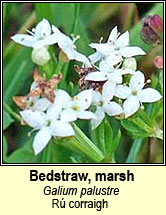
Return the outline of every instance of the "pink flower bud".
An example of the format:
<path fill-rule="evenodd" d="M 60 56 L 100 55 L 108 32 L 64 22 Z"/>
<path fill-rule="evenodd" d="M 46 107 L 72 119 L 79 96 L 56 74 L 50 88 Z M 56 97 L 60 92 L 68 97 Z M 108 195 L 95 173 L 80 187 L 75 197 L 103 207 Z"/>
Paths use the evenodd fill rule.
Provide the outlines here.
<path fill-rule="evenodd" d="M 154 65 L 159 69 L 163 69 L 163 57 L 161 56 L 156 56 L 154 60 Z"/>
<path fill-rule="evenodd" d="M 146 43 L 157 43 L 155 42 L 160 41 L 160 39 L 159 35 L 155 32 L 148 26 L 144 26 L 141 31 L 140 33 L 142 40 Z"/>
<path fill-rule="evenodd" d="M 158 34 L 162 33 L 163 31 L 163 22 L 160 16 L 156 14 L 154 15 L 150 18 L 150 20 L 149 24 L 152 29 Z"/>

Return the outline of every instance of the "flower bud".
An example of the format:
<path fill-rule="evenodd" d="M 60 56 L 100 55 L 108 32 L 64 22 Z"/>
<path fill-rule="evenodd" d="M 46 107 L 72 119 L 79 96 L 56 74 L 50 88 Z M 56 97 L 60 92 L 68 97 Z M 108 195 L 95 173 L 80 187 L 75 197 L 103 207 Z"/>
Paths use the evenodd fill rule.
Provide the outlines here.
<path fill-rule="evenodd" d="M 50 59 L 50 55 L 48 49 L 45 47 L 44 47 L 37 49 L 33 49 L 32 54 L 32 61 L 36 64 L 42 66 L 46 64 Z"/>
<path fill-rule="evenodd" d="M 142 40 L 146 43 L 157 43 L 155 42 L 160 41 L 160 38 L 158 34 L 154 31 L 153 30 L 152 28 L 148 26 L 144 26 L 141 31 L 140 33 Z"/>
<path fill-rule="evenodd" d="M 154 15 L 152 16 L 146 16 L 142 19 L 141 23 L 142 22 L 143 27 L 140 33 L 141 37 L 145 43 L 154 43 L 161 42 L 161 39 L 159 34 L 163 31 L 163 25 L 162 20 L 159 15 Z"/>
<path fill-rule="evenodd" d="M 161 34 L 163 31 L 163 22 L 160 16 L 156 14 L 154 15 L 150 18 L 150 23 L 149 23 L 151 28 L 158 34 Z"/>
<path fill-rule="evenodd" d="M 163 69 L 163 57 L 161 56 L 156 56 L 154 60 L 154 65 L 159 69 Z"/>
<path fill-rule="evenodd" d="M 137 68 L 137 63 L 135 59 L 136 58 L 131 57 L 133 58 L 126 58 L 123 63 L 122 68 L 127 69 L 125 68 L 131 69 L 135 71 Z"/>

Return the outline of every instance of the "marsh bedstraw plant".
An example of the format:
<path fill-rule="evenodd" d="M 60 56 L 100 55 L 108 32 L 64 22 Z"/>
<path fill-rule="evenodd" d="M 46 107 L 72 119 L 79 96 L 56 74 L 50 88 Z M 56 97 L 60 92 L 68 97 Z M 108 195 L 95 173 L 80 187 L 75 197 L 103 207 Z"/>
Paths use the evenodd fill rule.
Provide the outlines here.
<path fill-rule="evenodd" d="M 63 75 L 63 71 L 59 74 L 54 74 L 52 78 L 47 81 L 36 69 L 34 73 L 34 79 L 29 93 L 25 96 L 18 96 L 13 98 L 14 102 L 21 108 L 20 114 L 24 123 L 38 131 L 33 142 L 33 147 L 35 155 L 41 152 L 47 145 L 52 138 L 57 138 L 75 136 L 76 132 L 74 121 L 78 119 L 91 120 L 91 129 L 94 130 L 100 125 L 105 118 L 106 114 L 111 117 L 113 116 L 119 119 L 125 119 L 134 115 L 144 103 L 156 102 L 162 98 L 161 94 L 157 90 L 150 87 L 143 89 L 146 85 L 150 83 L 150 79 L 146 81 L 143 72 L 137 70 L 137 64 L 134 57 L 147 54 L 139 47 L 129 45 L 129 31 L 119 34 L 117 26 L 113 28 L 106 43 L 91 43 L 90 47 L 95 49 L 95 53 L 87 57 L 77 51 L 75 43 L 78 37 L 72 39 L 64 34 L 56 26 L 52 25 L 44 18 L 32 31 L 26 31 L 30 34 L 17 34 L 11 37 L 16 43 L 32 48 L 32 61 L 39 66 L 45 65 L 50 59 L 49 46 L 56 44 L 68 60 L 75 60 L 83 63 L 80 69 L 77 65 L 77 70 L 86 71 L 91 71 L 83 77 L 83 86 L 80 92 L 76 95 L 72 97 L 65 90 L 57 89 Z M 85 134 L 82 137 L 86 143 Z"/>

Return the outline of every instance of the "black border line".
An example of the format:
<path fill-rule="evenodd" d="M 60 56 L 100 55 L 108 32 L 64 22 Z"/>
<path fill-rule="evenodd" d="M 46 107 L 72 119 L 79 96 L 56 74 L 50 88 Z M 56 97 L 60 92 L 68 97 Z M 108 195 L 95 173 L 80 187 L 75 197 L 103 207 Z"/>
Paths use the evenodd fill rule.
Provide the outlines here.
<path fill-rule="evenodd" d="M 0 166 L 166 166 L 165 159 L 165 1 L 131 1 L 133 2 L 127 1 L 46 1 L 27 1 L 1 1 L 1 120 L 1 157 Z M 163 3 L 163 21 L 164 25 L 163 32 L 164 37 L 163 42 L 163 57 L 164 61 L 163 70 L 163 117 L 163 130 L 164 134 L 163 139 L 163 163 L 156 164 L 156 163 L 147 164 L 143 163 L 133 163 L 135 164 L 129 163 L 121 163 L 115 164 L 101 163 L 88 163 L 90 164 L 82 163 L 78 164 L 66 163 L 57 164 L 51 163 L 39 163 L 35 164 L 25 163 L 3 163 L 3 125 L 2 127 L 3 117 L 2 113 L 3 108 L 2 104 L 3 98 L 3 3 Z"/>

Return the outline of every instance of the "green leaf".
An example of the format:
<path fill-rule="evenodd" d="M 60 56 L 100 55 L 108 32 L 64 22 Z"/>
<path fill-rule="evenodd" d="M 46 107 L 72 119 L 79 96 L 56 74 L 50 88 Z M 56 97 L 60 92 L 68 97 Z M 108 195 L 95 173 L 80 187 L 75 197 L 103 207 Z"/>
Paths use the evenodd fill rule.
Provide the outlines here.
<path fill-rule="evenodd" d="M 100 162 L 104 158 L 103 154 L 93 143 L 83 132 L 80 128 L 73 123 L 73 125 L 75 132 L 75 137 L 66 138 L 62 138 L 58 140 L 57 138 L 56 143 L 62 146 L 66 147 L 71 150 L 82 155 L 87 157 L 87 158 L 91 160 L 91 162 L 96 162 L 96 163 Z"/>
<path fill-rule="evenodd" d="M 13 121 L 14 121 L 8 113 L 4 110 L 3 111 L 3 130 L 7 129 Z"/>
<path fill-rule="evenodd" d="M 142 145 L 142 141 L 144 140 L 141 139 L 138 139 L 134 140 L 134 141 L 130 150 L 129 154 L 125 163 L 135 163 L 136 161 L 137 156 L 140 149 Z"/>
<path fill-rule="evenodd" d="M 116 150 L 120 142 L 121 138 L 121 133 L 120 129 L 119 129 L 116 136 L 115 137 L 113 141 L 112 148 L 112 153 L 111 151 L 112 155 Z"/>
<path fill-rule="evenodd" d="M 147 125 L 141 118 L 135 117 L 137 118 L 133 118 L 125 119 L 121 120 L 121 124 L 129 133 L 130 131 L 130 135 L 135 138 L 137 137 L 138 138 L 143 138 L 147 137 L 152 136 L 153 132 L 153 127 L 149 127 L 149 125 Z"/>
<path fill-rule="evenodd" d="M 17 149 L 13 152 L 12 153 L 10 156 L 8 156 L 7 162 L 10 163 L 40 163 L 41 161 L 41 154 L 37 156 L 34 155 L 34 152 L 32 148 L 33 138 L 35 137 L 31 137 L 21 148 Z"/>
<path fill-rule="evenodd" d="M 27 87 L 25 83 L 26 83 L 27 78 L 32 74 L 32 70 L 33 66 L 31 59 L 31 49 L 26 48 L 22 48 L 18 53 L 16 53 L 14 58 L 6 65 L 5 66 L 3 73 L 3 83 L 4 101 L 10 106 L 12 103 L 12 97 L 19 94 L 20 90 L 24 87 L 25 88 Z"/>
<path fill-rule="evenodd" d="M 114 154 L 119 144 L 121 137 L 121 133 L 119 129 L 117 133 L 116 131 L 116 135 L 113 139 L 113 131 L 111 126 L 109 122 L 105 119 L 95 130 L 91 132 L 91 135 L 97 146 L 103 153 L 105 156 L 104 162 L 107 161 L 112 162 L 114 157 Z"/>
<path fill-rule="evenodd" d="M 35 9 L 37 17 L 37 22 L 41 21 L 44 18 L 48 19 L 51 23 L 52 24 L 56 25 L 57 27 L 61 27 L 65 29 L 65 33 L 70 33 L 72 28 L 74 17 L 74 11 L 75 3 L 54 3 L 35 3 Z"/>
<path fill-rule="evenodd" d="M 6 28 L 6 15 L 7 7 L 7 3 L 3 3 L 3 32 Z"/>

